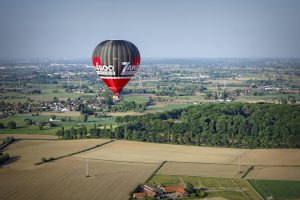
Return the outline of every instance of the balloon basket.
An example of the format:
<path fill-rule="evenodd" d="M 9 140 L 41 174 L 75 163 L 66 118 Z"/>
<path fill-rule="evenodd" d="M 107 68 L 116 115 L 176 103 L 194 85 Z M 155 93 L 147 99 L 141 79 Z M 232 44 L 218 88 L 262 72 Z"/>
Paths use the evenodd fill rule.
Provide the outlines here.
<path fill-rule="evenodd" d="M 123 99 L 118 95 L 113 95 L 113 101 L 116 103 L 121 101 Z"/>

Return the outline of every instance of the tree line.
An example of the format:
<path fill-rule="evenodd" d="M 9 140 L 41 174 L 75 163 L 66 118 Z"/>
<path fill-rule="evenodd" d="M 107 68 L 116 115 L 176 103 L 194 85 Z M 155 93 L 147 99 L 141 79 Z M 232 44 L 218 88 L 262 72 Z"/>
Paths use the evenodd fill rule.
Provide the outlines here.
<path fill-rule="evenodd" d="M 56 134 L 59 138 L 60 139 L 70 140 L 73 139 L 78 139 L 97 138 L 109 138 L 113 139 L 115 138 L 119 139 L 119 138 L 113 130 L 113 128 L 111 124 L 108 128 L 105 124 L 102 128 L 102 126 L 97 126 L 95 123 L 94 126 L 88 130 L 88 128 L 84 125 L 82 125 L 78 127 L 72 127 L 69 129 L 65 129 L 64 126 L 59 130 L 56 132 Z"/>

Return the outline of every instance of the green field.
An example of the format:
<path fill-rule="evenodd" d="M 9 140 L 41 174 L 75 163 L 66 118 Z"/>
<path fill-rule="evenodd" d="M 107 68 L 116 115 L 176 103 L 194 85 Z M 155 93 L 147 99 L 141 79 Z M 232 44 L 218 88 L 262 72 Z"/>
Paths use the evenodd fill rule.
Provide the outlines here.
<path fill-rule="evenodd" d="M 125 95 L 127 96 L 123 96 L 123 101 L 127 101 L 128 102 L 133 101 L 137 104 L 142 104 L 147 102 L 148 101 L 148 97 L 143 95 Z"/>
<path fill-rule="evenodd" d="M 267 199 L 269 197 L 271 200 L 271 196 L 274 200 L 283 200 L 300 199 L 300 181 L 287 181 L 267 180 L 248 180 L 251 184 L 261 195 L 262 196 Z"/>
<path fill-rule="evenodd" d="M 93 127 L 95 123 L 102 126 L 106 124 L 108 129 L 111 123 L 113 126 L 115 123 L 115 117 L 97 118 L 96 119 L 93 115 L 89 117 L 87 122 L 84 123 L 78 122 L 79 117 L 75 116 L 72 116 L 70 122 L 66 121 L 60 121 L 60 119 L 64 117 L 57 116 L 55 119 L 59 121 L 54 121 L 55 127 L 44 126 L 42 130 L 40 130 L 38 126 L 34 125 L 26 125 L 25 121 L 23 120 L 27 119 L 31 119 L 34 122 L 39 122 L 43 121 L 48 122 L 51 117 L 50 115 L 45 115 L 33 116 L 30 114 L 16 114 L 16 115 L 5 118 L 0 120 L 5 126 L 10 121 L 15 121 L 17 125 L 17 128 L 13 129 L 6 127 L 2 129 L 0 129 L 0 134 L 36 134 L 55 135 L 58 129 L 59 130 L 64 125 L 65 129 L 69 129 L 73 127 L 79 126 L 83 124 L 84 125 L 89 129 Z"/>
<path fill-rule="evenodd" d="M 148 106 L 146 110 L 159 112 L 168 111 L 175 109 L 184 108 L 192 105 L 190 104 L 166 104 L 162 106 L 155 106 L 157 105 L 149 106 Z"/>
<path fill-rule="evenodd" d="M 188 182 L 192 184 L 196 189 L 201 187 L 207 189 L 208 197 L 221 197 L 225 198 L 229 200 L 243 200 L 245 199 L 256 200 L 262 199 L 257 193 L 245 179 L 227 178 L 216 178 L 206 177 L 184 176 L 180 176 L 158 175 L 154 175 L 149 182 L 150 184 L 155 185 L 177 185 L 181 184 L 183 185 Z"/>
<path fill-rule="evenodd" d="M 258 100 L 265 101 L 272 101 L 272 99 L 277 98 L 282 98 L 287 99 L 289 95 L 290 96 L 294 96 L 298 102 L 300 99 L 300 94 L 271 94 L 273 95 L 269 94 L 271 95 L 255 96 L 241 96 L 236 98 L 236 101 L 246 102 L 253 101 L 260 101 Z"/>
<path fill-rule="evenodd" d="M 28 97 L 29 98 L 34 100 L 45 101 L 49 101 L 53 100 L 54 97 L 58 97 L 61 100 L 68 100 L 66 99 L 71 98 L 73 99 L 84 95 L 85 96 L 92 96 L 96 94 L 92 93 L 71 93 L 65 92 L 65 89 L 60 88 L 60 84 L 41 84 L 39 85 L 32 85 L 32 86 L 36 87 L 41 88 L 41 94 L 33 94 L 29 95 L 16 92 L 10 92 L 2 93 L 1 95 L 3 99 L 1 99 L 1 101 L 13 103 L 24 102 L 26 102 Z M 53 90 L 58 90 L 58 92 L 54 94 Z M 4 97 L 14 97 L 12 98 L 8 98 L 4 99 Z M 28 84 L 29 87 L 31 84 Z"/>
<path fill-rule="evenodd" d="M 42 101 L 48 101 L 53 100 L 54 97 L 58 97 L 58 99 L 63 100 L 67 100 L 69 98 L 76 98 L 83 95 L 94 95 L 92 94 L 71 93 L 67 93 L 63 90 L 65 89 L 58 89 L 58 93 L 53 93 L 53 89 L 43 89 L 42 92 L 42 94 L 36 95 L 27 95 L 32 99 Z"/>

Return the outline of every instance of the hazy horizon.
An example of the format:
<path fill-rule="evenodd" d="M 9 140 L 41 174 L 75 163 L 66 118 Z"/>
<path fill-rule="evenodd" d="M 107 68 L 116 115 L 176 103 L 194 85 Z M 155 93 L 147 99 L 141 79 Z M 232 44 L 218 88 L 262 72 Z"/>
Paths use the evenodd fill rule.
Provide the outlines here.
<path fill-rule="evenodd" d="M 155 1 L 134 0 L 125 2 L 120 0 L 104 1 L 97 1 L 93 0 L 81 2 L 74 2 L 69 0 L 59 1 L 46 1 L 30 0 L 22 1 L 12 0 L 0 2 L 0 23 L 1 27 L 0 40 L 0 59 L 29 58 L 37 59 L 48 58 L 75 58 L 89 59 L 95 46 L 103 40 L 112 39 L 122 39 L 131 41 L 139 48 L 142 59 L 181 59 L 248 58 L 300 58 L 300 11 L 300 1 L 292 0 L 239 1 L 235 0 L 223 1 L 196 0 L 184 1 L 175 0 Z"/>

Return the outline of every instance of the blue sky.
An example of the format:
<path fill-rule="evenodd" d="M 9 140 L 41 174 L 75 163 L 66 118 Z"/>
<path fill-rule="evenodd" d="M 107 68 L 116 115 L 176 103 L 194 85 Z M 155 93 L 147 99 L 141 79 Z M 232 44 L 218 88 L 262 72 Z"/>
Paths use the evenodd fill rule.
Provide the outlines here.
<path fill-rule="evenodd" d="M 90 58 L 95 46 L 102 41 L 108 39 L 123 39 L 131 41 L 139 48 L 142 57 L 181 58 L 248 57 L 300 57 L 300 1 L 294 0 L 187 0 L 110 0 L 104 1 L 96 0 L 0 0 L 0 57 L 34 57 L 38 58 L 47 57 L 73 57 Z"/>

